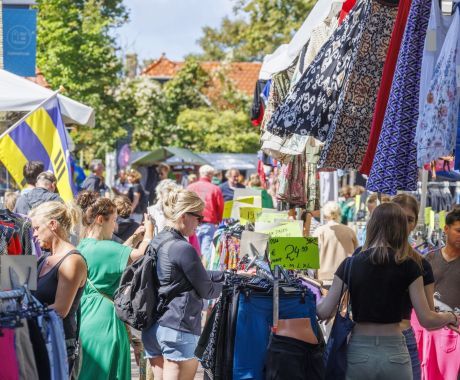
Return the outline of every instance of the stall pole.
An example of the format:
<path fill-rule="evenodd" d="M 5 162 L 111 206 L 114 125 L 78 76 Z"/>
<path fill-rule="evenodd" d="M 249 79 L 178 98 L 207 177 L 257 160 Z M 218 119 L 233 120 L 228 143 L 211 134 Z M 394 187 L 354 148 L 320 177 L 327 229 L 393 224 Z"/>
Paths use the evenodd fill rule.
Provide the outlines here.
<path fill-rule="evenodd" d="M 421 194 L 420 207 L 418 219 L 418 226 L 421 227 L 425 225 L 425 210 L 427 201 L 427 197 L 428 175 L 428 171 L 422 168 L 421 173 Z"/>

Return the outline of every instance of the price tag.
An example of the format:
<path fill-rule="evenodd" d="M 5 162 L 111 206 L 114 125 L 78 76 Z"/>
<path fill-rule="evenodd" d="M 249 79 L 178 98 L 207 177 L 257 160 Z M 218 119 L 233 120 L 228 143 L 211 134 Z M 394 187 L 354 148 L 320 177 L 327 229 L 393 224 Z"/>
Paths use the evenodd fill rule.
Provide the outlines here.
<path fill-rule="evenodd" d="M 315 269 L 319 269 L 319 258 L 318 239 L 310 237 L 305 238 L 301 237 L 294 238 L 290 237 L 272 237 L 269 241 L 269 254 L 270 264 L 272 269 L 277 265 L 279 265 L 286 269 L 300 270 Z"/>
<path fill-rule="evenodd" d="M 252 207 L 240 207 L 240 223 L 243 224 L 248 223 L 246 222 L 254 223 L 258 214 L 262 212 L 262 208 Z"/>
<path fill-rule="evenodd" d="M 430 219 L 430 211 L 433 209 L 430 207 L 426 207 L 424 213 L 424 219 L 425 225 L 429 225 Z"/>
<path fill-rule="evenodd" d="M 444 210 L 439 212 L 439 227 L 443 230 L 445 228 L 446 216 L 446 210 L 445 212 Z"/>
<path fill-rule="evenodd" d="M 356 214 L 360 209 L 361 201 L 361 195 L 356 195 L 355 198 L 355 210 Z"/>
<path fill-rule="evenodd" d="M 432 210 L 430 210 L 429 221 L 429 228 L 434 229 L 435 225 L 435 212 Z"/>
<path fill-rule="evenodd" d="M 223 219 L 226 219 L 231 218 L 232 211 L 233 205 L 233 201 L 226 201 L 224 204 Z"/>
<path fill-rule="evenodd" d="M 262 212 L 256 220 L 257 222 L 270 223 L 275 223 L 277 219 L 278 220 L 284 219 L 287 220 L 288 218 L 288 213 L 286 212 Z"/>
<path fill-rule="evenodd" d="M 237 201 L 240 202 L 249 204 L 253 205 L 254 203 L 255 197 L 251 196 L 253 197 L 246 197 L 238 198 Z"/>
<path fill-rule="evenodd" d="M 267 231 L 263 232 L 267 234 L 271 237 L 303 237 L 302 221 L 293 221 L 291 222 L 287 222 L 283 224 L 282 225 L 271 229 Z"/>

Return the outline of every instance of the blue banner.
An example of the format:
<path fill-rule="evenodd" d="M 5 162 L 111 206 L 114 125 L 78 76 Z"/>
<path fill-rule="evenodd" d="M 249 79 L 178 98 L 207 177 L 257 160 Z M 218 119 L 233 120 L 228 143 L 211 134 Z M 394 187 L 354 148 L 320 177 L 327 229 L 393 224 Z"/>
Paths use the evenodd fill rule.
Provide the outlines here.
<path fill-rule="evenodd" d="M 4 61 L 4 69 L 20 76 L 35 76 L 36 62 L 36 37 L 37 9 L 12 8 L 3 7 L 3 39 Z"/>

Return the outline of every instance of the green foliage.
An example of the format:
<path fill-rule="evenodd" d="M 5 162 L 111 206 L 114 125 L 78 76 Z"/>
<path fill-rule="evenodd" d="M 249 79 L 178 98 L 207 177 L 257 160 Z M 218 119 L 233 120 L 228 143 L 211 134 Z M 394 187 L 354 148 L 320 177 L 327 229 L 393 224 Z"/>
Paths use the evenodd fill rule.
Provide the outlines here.
<path fill-rule="evenodd" d="M 96 112 L 96 128 L 92 129 L 80 127 L 72 135 L 78 147 L 84 147 L 91 150 L 93 154 L 101 156 L 104 152 L 115 144 L 116 140 L 126 134 L 123 128 L 123 116 L 114 97 L 113 89 L 118 83 L 122 64 L 117 56 L 115 40 L 110 33 L 111 29 L 122 24 L 128 17 L 121 0 L 38 0 L 38 9 L 37 64 L 52 88 L 64 87 L 66 95 L 93 107 Z"/>
<path fill-rule="evenodd" d="M 209 108 L 192 109 L 183 110 L 177 120 L 177 124 L 175 134 L 177 138 L 178 146 L 183 147 L 200 152 L 228 152 L 243 153 L 256 152 L 259 148 L 259 136 L 258 132 L 251 124 L 247 112 L 230 110 L 220 111 Z"/>
<path fill-rule="evenodd" d="M 196 108 L 203 106 L 207 104 L 207 100 L 203 93 L 203 91 L 210 81 L 210 77 L 208 75 L 201 67 L 198 61 L 192 58 L 186 60 L 184 65 L 174 78 L 166 83 L 164 89 L 164 93 L 168 107 L 168 118 L 170 123 L 174 123 L 177 117 L 182 110 Z"/>
<path fill-rule="evenodd" d="M 234 0 L 235 20 L 227 17 L 222 20 L 220 27 L 216 28 L 207 27 L 203 28 L 203 37 L 198 41 L 204 53 L 201 57 L 206 60 L 220 60 L 227 58 L 236 61 L 247 61 L 262 60 L 263 56 L 272 52 L 281 44 L 289 42 L 293 35 L 300 27 L 317 0 Z"/>

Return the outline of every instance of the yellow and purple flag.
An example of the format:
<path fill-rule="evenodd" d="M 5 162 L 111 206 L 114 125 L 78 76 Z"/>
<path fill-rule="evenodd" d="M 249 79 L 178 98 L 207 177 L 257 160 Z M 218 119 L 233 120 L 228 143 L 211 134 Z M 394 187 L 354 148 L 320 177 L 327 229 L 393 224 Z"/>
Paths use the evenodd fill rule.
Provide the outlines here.
<path fill-rule="evenodd" d="M 65 127 L 61 115 L 57 98 L 53 96 L 18 124 L 13 126 L 0 137 L 0 160 L 22 190 L 26 183 L 23 174 L 23 167 L 28 161 L 37 160 L 43 162 L 45 169 L 53 172 L 57 180 L 57 188 L 62 199 L 68 201 L 74 199 L 75 189 L 70 168 L 70 155 Z"/>

